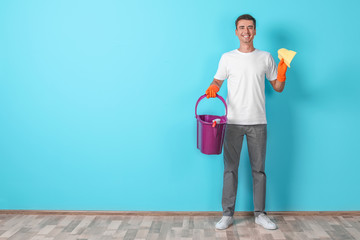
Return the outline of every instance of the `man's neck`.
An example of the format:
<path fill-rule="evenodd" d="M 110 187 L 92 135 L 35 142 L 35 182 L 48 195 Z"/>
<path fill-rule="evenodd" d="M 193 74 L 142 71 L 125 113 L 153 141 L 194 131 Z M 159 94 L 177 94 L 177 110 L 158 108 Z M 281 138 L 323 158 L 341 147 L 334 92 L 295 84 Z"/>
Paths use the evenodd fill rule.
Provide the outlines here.
<path fill-rule="evenodd" d="M 244 53 L 248 53 L 254 51 L 255 49 L 252 43 L 250 44 L 240 44 L 240 48 L 238 48 L 239 51 Z"/>

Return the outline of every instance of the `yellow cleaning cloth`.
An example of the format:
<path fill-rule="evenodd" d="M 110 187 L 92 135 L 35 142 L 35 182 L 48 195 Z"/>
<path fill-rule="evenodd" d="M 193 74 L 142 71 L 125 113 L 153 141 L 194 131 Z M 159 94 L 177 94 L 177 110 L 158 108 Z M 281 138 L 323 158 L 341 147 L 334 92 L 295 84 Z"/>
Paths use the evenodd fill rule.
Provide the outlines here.
<path fill-rule="evenodd" d="M 291 50 L 288 50 L 284 48 L 282 48 L 278 50 L 278 58 L 281 60 L 283 58 L 286 65 L 290 68 L 290 64 L 292 60 L 296 54 L 296 52 Z"/>

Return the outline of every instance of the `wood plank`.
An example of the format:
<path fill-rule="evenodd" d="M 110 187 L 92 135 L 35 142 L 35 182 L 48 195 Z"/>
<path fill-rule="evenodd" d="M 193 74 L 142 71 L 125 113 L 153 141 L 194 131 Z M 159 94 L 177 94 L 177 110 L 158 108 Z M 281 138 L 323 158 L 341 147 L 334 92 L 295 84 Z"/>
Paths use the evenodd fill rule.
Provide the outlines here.
<path fill-rule="evenodd" d="M 108 215 L 63 215 L 61 216 L 57 214 L 53 215 L 45 214 L 35 215 L 9 214 L 0 215 L 1 222 L 0 229 L 0 240 L 21 240 L 25 239 L 42 240 L 78 240 L 82 239 L 86 240 L 97 239 L 124 239 L 129 240 L 133 239 L 144 240 L 155 239 L 160 240 L 177 239 L 207 239 L 211 240 L 252 239 L 279 240 L 290 239 L 299 240 L 314 239 L 331 240 L 360 239 L 360 217 L 355 215 L 333 216 L 309 216 L 269 215 L 278 225 L 278 229 L 273 231 L 264 229 L 260 226 L 254 223 L 254 216 L 235 216 L 235 220 L 233 226 L 225 230 L 215 230 L 215 224 L 222 216 L 194 216 L 190 215 L 156 216 Z"/>

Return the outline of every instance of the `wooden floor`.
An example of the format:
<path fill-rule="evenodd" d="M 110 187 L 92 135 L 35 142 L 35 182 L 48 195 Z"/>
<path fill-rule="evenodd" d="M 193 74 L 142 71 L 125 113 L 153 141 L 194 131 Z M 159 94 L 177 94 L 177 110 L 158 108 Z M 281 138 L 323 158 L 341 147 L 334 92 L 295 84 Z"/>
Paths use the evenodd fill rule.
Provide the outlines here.
<path fill-rule="evenodd" d="M 352 239 L 356 239 L 360 240 L 360 216 L 282 216 L 280 215 L 270 216 L 277 224 L 280 229 L 271 231 L 262 228 L 254 223 L 254 218 L 249 216 L 236 216 L 234 225 L 228 229 L 223 231 L 215 230 L 214 226 L 220 217 L 210 216 L 128 216 L 84 215 L 33 215 L 11 214 L 0 214 L 0 240 L 8 239 L 13 240 L 90 240 L 100 239 L 102 240 L 113 239 L 122 239 L 126 240 L 135 239 L 190 239 L 264 239 L 268 240 L 275 239 L 297 239 L 301 240 L 312 239 L 337 239 L 341 240 Z"/>

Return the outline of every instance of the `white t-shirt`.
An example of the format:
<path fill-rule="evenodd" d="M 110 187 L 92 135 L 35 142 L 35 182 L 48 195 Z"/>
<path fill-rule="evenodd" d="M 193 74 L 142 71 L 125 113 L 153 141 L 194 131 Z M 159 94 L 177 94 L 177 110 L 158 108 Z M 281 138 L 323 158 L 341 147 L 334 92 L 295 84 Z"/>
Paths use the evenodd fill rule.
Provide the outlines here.
<path fill-rule="evenodd" d="M 270 81 L 277 79 L 277 67 L 275 62 L 270 53 L 256 49 L 252 52 L 248 53 L 242 53 L 237 49 L 223 54 L 220 60 L 218 68 L 214 78 L 219 80 L 223 80 L 227 79 L 228 94 L 227 98 L 228 112 L 228 123 L 233 124 L 248 125 L 263 124 L 267 124 L 265 105 L 265 76 Z"/>

